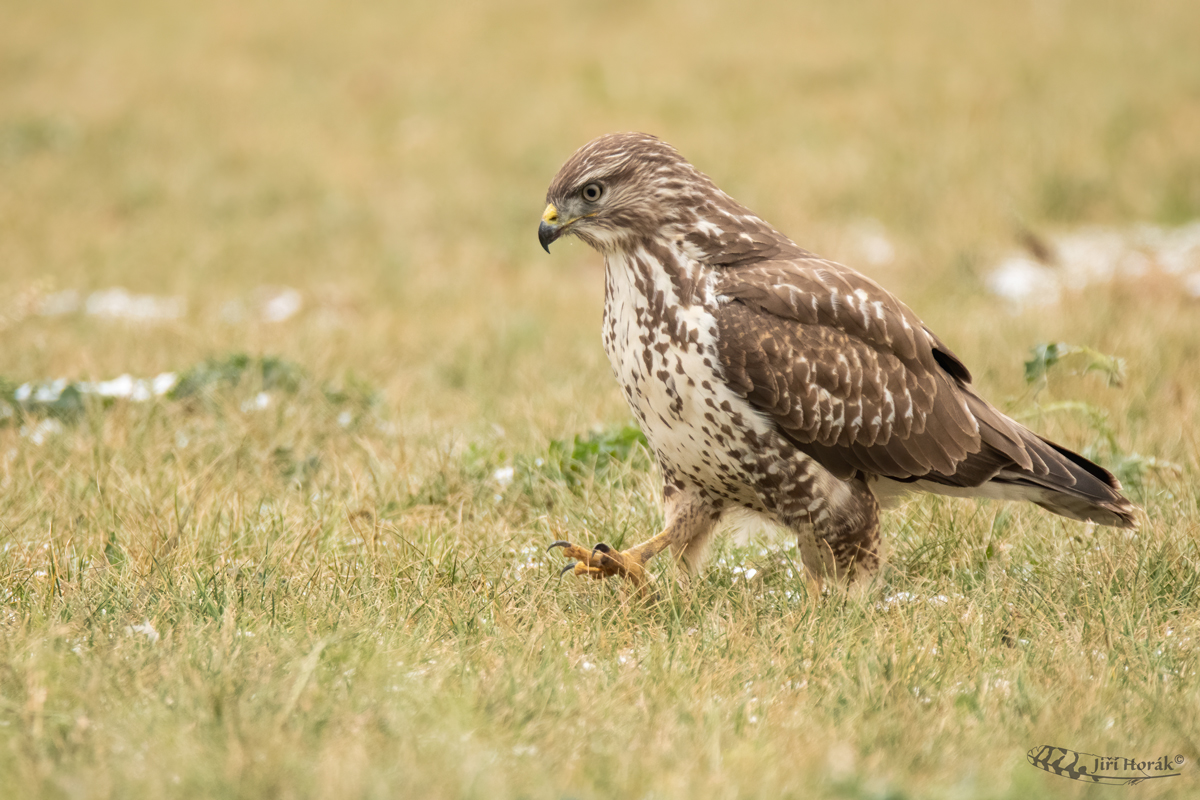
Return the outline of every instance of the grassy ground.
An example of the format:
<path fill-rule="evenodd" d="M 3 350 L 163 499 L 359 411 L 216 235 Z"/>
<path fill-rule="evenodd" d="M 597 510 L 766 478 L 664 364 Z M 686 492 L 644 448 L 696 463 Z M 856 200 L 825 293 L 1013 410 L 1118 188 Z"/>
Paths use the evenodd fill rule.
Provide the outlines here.
<path fill-rule="evenodd" d="M 19 383 L 189 372 L 195 390 L 138 402 L 87 397 L 68 408 L 7 407 L 0 454 L 0 794 L 24 797 L 883 797 L 1192 796 L 1200 790 L 1199 559 L 1200 306 L 1156 274 L 1087 290 L 1052 310 L 1011 314 L 985 293 L 983 275 L 1025 229 L 1051 233 L 1080 225 L 1177 224 L 1200 216 L 1200 4 L 1181 2 L 880 3 L 482 3 L 432 4 L 0 2 L 0 370 L 8 398 Z M 786 540 L 724 538 L 706 575 L 682 589 L 670 564 L 657 565 L 661 603 L 628 603 L 612 585 L 559 581 L 542 547 L 555 538 L 636 542 L 661 524 L 655 474 L 638 448 L 593 462 L 588 452 L 620 440 L 628 415 L 599 346 L 600 259 L 577 243 L 543 255 L 534 236 L 546 186 L 563 158 L 593 134 L 644 129 L 669 139 L 727 190 L 810 248 L 857 264 L 855 226 L 877 219 L 896 246 L 894 262 L 867 270 L 909 302 L 973 369 L 982 392 L 1048 434 L 1121 470 L 1147 518 L 1132 535 L 1059 520 L 1034 508 L 916 499 L 886 518 L 892 566 L 862 599 L 810 598 Z M 1139 758 L 1184 755 L 1182 776 L 1127 788 L 1093 787 L 1033 769 L 1024 754 L 1040 744 Z M 155 324 L 37 313 L 49 295 L 114 287 L 187 299 L 183 317 Z M 1056 368 L 1036 398 L 1022 376 L 1032 346 L 1062 339 L 1126 359 L 1122 386 Z M 269 285 L 299 289 L 304 310 L 277 324 L 224 312 Z"/>

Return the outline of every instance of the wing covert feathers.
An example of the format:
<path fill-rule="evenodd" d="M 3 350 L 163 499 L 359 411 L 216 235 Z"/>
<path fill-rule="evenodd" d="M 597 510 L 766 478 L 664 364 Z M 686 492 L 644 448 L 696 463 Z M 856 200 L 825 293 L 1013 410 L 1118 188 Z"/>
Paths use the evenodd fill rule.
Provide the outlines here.
<path fill-rule="evenodd" d="M 971 375 L 964 365 L 907 307 L 868 278 L 836 263 L 808 257 L 793 260 L 764 262 L 723 272 L 715 291 L 721 299 L 716 312 L 719 355 L 728 385 L 771 420 L 785 437 L 835 475 L 846 480 L 858 474 L 963 489 L 995 482 L 1059 515 L 1120 527 L 1136 527 L 1135 507 L 1119 494 L 1120 485 L 1113 475 L 1079 455 L 1037 436 L 981 399 L 970 387 Z"/>

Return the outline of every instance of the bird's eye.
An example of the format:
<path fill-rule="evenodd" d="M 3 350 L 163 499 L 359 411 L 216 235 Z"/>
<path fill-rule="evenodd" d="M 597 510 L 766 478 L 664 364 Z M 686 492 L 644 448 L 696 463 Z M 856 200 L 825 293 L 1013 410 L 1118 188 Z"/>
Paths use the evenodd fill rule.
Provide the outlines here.
<path fill-rule="evenodd" d="M 603 193 L 601 185 L 597 183 L 591 183 L 582 188 L 581 196 L 585 201 L 594 203 L 599 200 Z"/>

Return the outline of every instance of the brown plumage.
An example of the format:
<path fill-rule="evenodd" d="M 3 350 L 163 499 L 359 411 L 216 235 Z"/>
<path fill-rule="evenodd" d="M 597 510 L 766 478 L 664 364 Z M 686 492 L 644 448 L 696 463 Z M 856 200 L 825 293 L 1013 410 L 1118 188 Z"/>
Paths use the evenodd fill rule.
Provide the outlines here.
<path fill-rule="evenodd" d="M 544 246 L 570 232 L 605 254 L 606 267 L 604 343 L 618 380 L 662 467 L 668 527 L 661 534 L 621 554 L 602 544 L 590 550 L 561 542 L 581 575 L 623 574 L 640 583 L 645 561 L 668 546 L 694 570 L 717 520 L 731 509 L 750 509 L 796 531 L 805 565 L 815 578 L 868 573 L 878 565 L 878 502 L 908 490 L 1031 501 L 1057 514 L 1107 525 L 1136 528 L 1136 508 L 1122 496 L 1115 476 L 1080 456 L 1040 437 L 994 408 L 975 393 L 967 367 L 901 302 L 865 275 L 805 251 L 727 195 L 665 143 L 645 134 L 614 134 L 591 141 L 569 159 L 551 184 L 539 237 Z"/>

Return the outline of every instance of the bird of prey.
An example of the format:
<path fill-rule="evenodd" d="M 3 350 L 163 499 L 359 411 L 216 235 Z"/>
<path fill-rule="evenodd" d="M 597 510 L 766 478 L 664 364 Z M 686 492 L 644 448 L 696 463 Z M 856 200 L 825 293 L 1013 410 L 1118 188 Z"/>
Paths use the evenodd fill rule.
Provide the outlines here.
<path fill-rule="evenodd" d="M 808 252 L 724 192 L 669 145 L 646 133 L 601 135 L 569 157 L 549 186 L 538 238 L 544 248 L 566 234 L 575 235 L 605 256 L 603 341 L 611 366 L 662 470 L 665 530 L 628 550 L 555 542 L 574 563 L 563 570 L 590 577 L 622 576 L 640 586 L 648 560 L 667 548 L 694 574 L 717 524 L 728 512 L 747 509 L 795 532 L 806 571 L 815 582 L 860 580 L 876 570 L 880 561 L 879 510 L 888 500 L 907 492 L 1029 501 L 1064 517 L 1124 528 L 1137 528 L 1136 507 L 1120 494 L 1120 484 L 1110 472 L 1013 421 L 976 394 L 967 366 L 905 305 L 867 276 Z"/>

